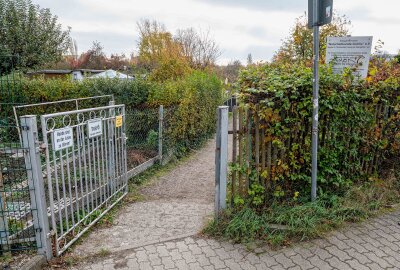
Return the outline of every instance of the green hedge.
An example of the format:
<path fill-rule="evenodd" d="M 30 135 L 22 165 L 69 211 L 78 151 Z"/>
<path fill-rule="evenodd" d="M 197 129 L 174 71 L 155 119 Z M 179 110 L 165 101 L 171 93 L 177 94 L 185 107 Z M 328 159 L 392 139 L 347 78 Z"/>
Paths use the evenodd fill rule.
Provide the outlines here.
<path fill-rule="evenodd" d="M 398 167 L 400 144 L 400 65 L 394 62 L 378 63 L 371 63 L 371 73 L 366 81 L 357 81 L 349 71 L 342 76 L 333 74 L 329 66 L 323 66 L 320 71 L 320 83 L 319 138 L 320 142 L 318 174 L 319 194 L 329 193 L 342 194 L 355 182 L 369 181 L 381 177 L 386 169 Z M 249 67 L 240 74 L 241 99 L 252 112 L 257 114 L 261 120 L 260 127 L 265 129 L 265 138 L 261 138 L 260 141 L 270 142 L 278 148 L 278 161 L 272 168 L 272 172 L 259 172 L 261 183 L 270 183 L 267 197 L 275 199 L 295 199 L 299 196 L 309 197 L 311 174 L 312 85 L 312 69 L 302 66 L 279 66 L 272 64 Z M 393 165 L 392 160 L 397 161 L 397 165 Z M 257 169 L 254 165 L 249 171 Z"/>
<path fill-rule="evenodd" d="M 174 110 L 167 112 L 166 116 L 168 121 L 166 128 L 166 136 L 169 140 L 168 144 L 175 147 L 179 154 L 192 148 L 196 148 L 214 133 L 216 124 L 216 110 L 217 106 L 222 104 L 222 82 L 214 75 L 210 75 L 206 73 L 198 71 L 194 71 L 193 73 L 177 81 L 169 81 L 158 84 L 150 90 L 148 103 L 153 106 L 156 105 L 174 106 Z"/>
<path fill-rule="evenodd" d="M 102 79 L 87 79 L 79 82 L 71 80 L 69 76 L 57 79 L 31 78 L 23 77 L 15 83 L 11 84 L 6 89 L 15 95 L 1 95 L 0 103 L 20 103 L 27 104 L 101 95 L 113 94 L 117 104 L 125 104 L 128 110 L 146 109 L 148 107 L 156 107 L 163 104 L 166 110 L 166 138 L 169 146 L 180 153 L 199 146 L 204 140 L 212 135 L 215 129 L 216 107 L 222 103 L 222 84 L 216 76 L 205 72 L 195 71 L 181 79 L 168 81 L 164 83 L 153 82 L 148 79 L 139 77 L 134 80 Z M 75 103 L 51 106 L 46 109 L 42 107 L 24 111 L 24 113 L 39 114 L 57 111 L 74 109 Z M 100 100 L 102 105 L 108 104 L 106 100 Z M 89 103 L 84 106 L 95 106 L 96 104 Z"/>

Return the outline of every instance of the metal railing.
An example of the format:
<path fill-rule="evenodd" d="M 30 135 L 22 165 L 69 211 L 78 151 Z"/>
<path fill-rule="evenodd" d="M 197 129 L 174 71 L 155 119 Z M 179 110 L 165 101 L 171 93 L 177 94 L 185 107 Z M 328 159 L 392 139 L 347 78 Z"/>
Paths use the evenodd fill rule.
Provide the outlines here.
<path fill-rule="evenodd" d="M 108 105 L 110 101 L 114 101 L 114 95 L 101 95 L 99 96 L 95 96 L 80 98 L 62 100 L 38 103 L 17 105 L 12 107 L 13 111 L 14 119 L 20 140 L 21 140 L 21 135 L 19 119 L 21 115 L 40 115 L 59 112 L 64 111 L 69 111 L 90 108 Z"/>

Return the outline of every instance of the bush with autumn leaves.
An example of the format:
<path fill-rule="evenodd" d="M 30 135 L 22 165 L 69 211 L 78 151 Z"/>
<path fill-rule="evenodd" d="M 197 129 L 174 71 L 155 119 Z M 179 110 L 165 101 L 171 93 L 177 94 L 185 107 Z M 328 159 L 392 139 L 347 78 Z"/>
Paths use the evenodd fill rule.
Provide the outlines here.
<path fill-rule="evenodd" d="M 400 65 L 396 60 L 388 61 L 376 57 L 371 60 L 369 74 L 366 80 L 358 79 L 350 70 L 346 70 L 343 75 L 334 75 L 330 66 L 324 65 L 320 68 L 319 159 L 318 192 L 320 196 L 327 194 L 343 195 L 353 184 L 382 179 L 391 171 L 398 169 L 400 148 Z M 279 157 L 269 176 L 271 190 L 266 190 L 266 198 L 273 200 L 286 200 L 303 196 L 308 197 L 310 192 L 311 176 L 312 83 L 312 69 L 302 65 L 273 64 L 253 65 L 242 71 L 239 79 L 241 88 L 240 98 L 243 104 L 259 116 L 261 128 L 265 128 L 265 137 L 261 139 L 278 147 Z M 269 174 L 260 172 L 261 178 Z M 252 170 L 257 169 L 254 163 Z"/>

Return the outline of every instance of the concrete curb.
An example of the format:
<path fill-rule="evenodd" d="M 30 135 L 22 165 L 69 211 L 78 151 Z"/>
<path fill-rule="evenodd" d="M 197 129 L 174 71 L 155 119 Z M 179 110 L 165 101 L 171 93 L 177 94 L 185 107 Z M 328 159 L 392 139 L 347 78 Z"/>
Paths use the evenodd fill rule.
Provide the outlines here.
<path fill-rule="evenodd" d="M 22 270 L 38 270 L 43 269 L 43 266 L 48 263 L 47 262 L 46 257 L 42 255 L 36 255 L 26 263 L 19 269 Z"/>

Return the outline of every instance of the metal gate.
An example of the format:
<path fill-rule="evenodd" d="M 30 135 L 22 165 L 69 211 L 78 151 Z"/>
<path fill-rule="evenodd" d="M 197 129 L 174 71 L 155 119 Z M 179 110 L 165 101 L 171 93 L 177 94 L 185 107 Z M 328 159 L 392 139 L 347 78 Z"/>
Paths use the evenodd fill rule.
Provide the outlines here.
<path fill-rule="evenodd" d="M 42 115 L 40 120 L 41 124 L 39 135 L 43 135 L 43 144 L 37 146 L 45 156 L 46 168 L 43 176 L 45 202 L 50 220 L 50 229 L 49 233 L 51 237 L 54 255 L 58 256 L 82 235 L 110 209 L 126 195 L 128 190 L 127 181 L 126 139 L 125 132 L 125 105 L 111 105 L 108 106 Z M 25 129 L 31 125 L 36 125 L 36 116 L 23 116 L 21 120 L 22 135 L 26 133 Z"/>

